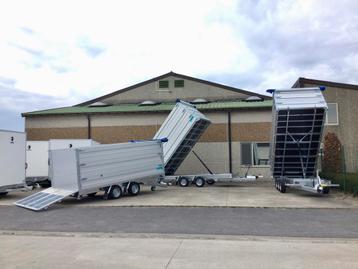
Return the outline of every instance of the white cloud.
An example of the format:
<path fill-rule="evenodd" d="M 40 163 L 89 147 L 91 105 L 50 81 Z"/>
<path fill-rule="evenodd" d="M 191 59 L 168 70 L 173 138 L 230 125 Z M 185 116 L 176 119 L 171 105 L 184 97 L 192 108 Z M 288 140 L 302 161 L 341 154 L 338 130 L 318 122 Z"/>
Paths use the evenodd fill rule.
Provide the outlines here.
<path fill-rule="evenodd" d="M 263 92 L 266 88 L 291 86 L 299 76 L 353 83 L 357 83 L 357 57 L 358 21 L 356 12 L 358 5 L 356 1 L 235 1 L 231 0 L 205 1 L 80 1 L 21 1 L 3 1 L 0 22 L 0 77 L 13 81 L 12 87 L 26 92 L 53 97 L 77 103 L 173 70 L 177 72 L 208 79 L 245 89 Z"/>
<path fill-rule="evenodd" d="M 224 70 L 240 71 L 249 69 L 256 64 L 256 59 L 244 41 L 236 37 L 234 30 L 224 23 L 209 19 L 214 15 L 217 7 L 222 12 L 234 7 L 234 1 L 126 1 L 60 1 L 56 2 L 42 1 L 8 2 L 6 9 L 8 16 L 3 17 L 1 25 L 2 37 L 2 54 L 7 55 L 0 64 L 4 76 L 17 78 L 18 87 L 30 92 L 45 93 L 55 96 L 65 96 L 72 91 L 91 96 L 122 87 L 139 80 L 173 70 L 191 75 L 226 72 Z M 19 49 L 20 46 L 41 53 L 41 56 L 31 54 L 23 49 Z M 99 50 L 95 58 L 93 56 Z"/>

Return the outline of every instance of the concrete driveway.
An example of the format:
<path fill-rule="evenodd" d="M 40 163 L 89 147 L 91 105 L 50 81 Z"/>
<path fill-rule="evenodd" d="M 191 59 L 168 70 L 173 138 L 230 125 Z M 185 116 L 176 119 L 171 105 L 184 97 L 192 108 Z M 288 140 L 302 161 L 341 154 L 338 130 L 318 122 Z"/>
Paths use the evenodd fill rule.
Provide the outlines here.
<path fill-rule="evenodd" d="M 46 234 L 28 235 L 0 235 L 0 259 L 3 269 L 24 268 L 64 268 L 68 269 L 77 268 L 177 268 L 276 268 L 357 268 L 358 264 L 358 244 L 356 240 L 327 239 L 304 239 L 260 237 L 206 237 L 192 238 L 152 236 L 141 235 L 128 237 L 124 235 L 118 236 L 95 234 L 91 235 L 77 234 Z"/>
<path fill-rule="evenodd" d="M 339 192 L 333 192 L 326 196 L 322 196 L 301 191 L 291 190 L 284 194 L 278 192 L 273 186 L 273 181 L 263 180 L 255 182 L 247 182 L 239 184 L 218 184 L 211 186 L 207 186 L 200 188 L 193 186 L 184 188 L 175 186 L 171 186 L 167 188 L 159 188 L 154 192 L 150 191 L 150 187 L 142 186 L 141 194 L 135 197 L 125 196 L 117 200 L 103 200 L 100 194 L 93 198 L 87 197 L 81 200 L 77 200 L 73 198 L 67 198 L 62 203 L 63 205 L 80 206 L 136 206 L 155 207 L 172 206 L 179 207 L 183 206 L 192 207 L 251 207 L 264 208 L 268 207 L 279 208 L 358 208 L 358 199 L 346 196 Z M 0 205 L 11 205 L 16 201 L 33 193 L 42 189 L 38 189 L 34 191 L 13 193 L 0 198 Z"/>
<path fill-rule="evenodd" d="M 117 200 L 103 200 L 100 195 L 78 201 L 72 198 L 66 198 L 60 205 L 41 213 L 35 213 L 12 206 L 15 201 L 38 191 L 13 193 L 0 199 L 0 206 L 3 226 L 0 232 L 0 254 L 1 268 L 101 268 L 105 267 L 124 268 L 338 268 L 356 268 L 358 264 L 358 243 L 356 235 L 355 217 L 358 206 L 358 199 L 343 195 L 337 192 L 323 196 L 291 190 L 283 195 L 274 189 L 271 180 L 233 185 L 219 185 L 200 187 L 170 187 L 152 192 L 146 187 L 142 188 L 142 193 L 135 197 L 127 196 Z M 199 229 L 205 224 L 206 232 L 201 234 L 194 230 L 189 233 L 180 232 L 181 227 L 195 227 L 188 225 L 180 225 L 180 221 L 196 223 Z M 163 234 L 163 224 L 171 227 L 174 232 Z M 145 227 L 142 232 L 133 232 L 137 226 Z M 278 233 L 271 232 L 265 236 L 267 229 L 278 229 Z M 282 237 L 282 227 L 288 231 L 284 234 L 291 237 Z M 92 229 L 86 232 L 84 223 Z M 153 232 L 157 226 L 161 234 Z M 232 229 L 241 230 L 245 231 L 234 233 Z M 123 227 L 131 228 L 130 234 Z M 309 231 L 304 235 L 299 231 Z M 313 227 L 323 232 L 318 233 Z"/>

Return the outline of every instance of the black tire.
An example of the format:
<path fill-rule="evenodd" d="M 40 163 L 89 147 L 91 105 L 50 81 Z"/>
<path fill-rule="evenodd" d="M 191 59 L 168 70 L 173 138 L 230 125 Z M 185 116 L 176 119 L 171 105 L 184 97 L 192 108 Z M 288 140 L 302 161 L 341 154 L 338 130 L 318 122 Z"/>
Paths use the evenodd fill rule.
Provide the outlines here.
<path fill-rule="evenodd" d="M 1 196 L 5 196 L 9 193 L 7 192 L 0 192 L 0 198 Z"/>
<path fill-rule="evenodd" d="M 206 182 L 208 185 L 213 185 L 215 182 L 215 180 L 213 179 L 207 179 Z"/>
<path fill-rule="evenodd" d="M 281 180 L 280 185 L 280 192 L 282 193 L 286 193 L 286 186 L 283 180 L 282 182 Z"/>
<path fill-rule="evenodd" d="M 133 182 L 131 183 L 130 183 L 127 190 L 130 195 L 134 196 L 139 194 L 140 192 L 140 186 L 137 182 Z"/>
<path fill-rule="evenodd" d="M 275 180 L 275 187 L 277 191 L 280 191 L 279 185 L 279 181 L 277 180 Z"/>
<path fill-rule="evenodd" d="M 203 187 L 205 184 L 205 179 L 202 177 L 196 177 L 194 181 L 194 184 L 198 187 Z"/>
<path fill-rule="evenodd" d="M 156 186 L 151 186 L 151 191 L 155 191 L 156 190 Z"/>
<path fill-rule="evenodd" d="M 121 187 L 117 185 L 113 185 L 112 187 L 111 185 L 111 189 L 109 195 L 108 195 L 110 199 L 117 199 L 121 197 L 123 192 L 122 193 L 122 189 Z"/>
<path fill-rule="evenodd" d="M 179 186 L 182 187 L 187 187 L 189 184 L 189 179 L 185 177 L 180 177 L 178 181 Z"/>
<path fill-rule="evenodd" d="M 324 187 L 322 193 L 325 194 L 329 194 L 330 190 L 328 187 Z"/>
<path fill-rule="evenodd" d="M 87 194 L 88 197 L 95 197 L 97 193 L 98 192 L 95 192 Z"/>
<path fill-rule="evenodd" d="M 47 188 L 51 187 L 51 181 L 47 180 L 43 180 L 45 181 L 38 182 L 39 186 L 42 188 Z"/>

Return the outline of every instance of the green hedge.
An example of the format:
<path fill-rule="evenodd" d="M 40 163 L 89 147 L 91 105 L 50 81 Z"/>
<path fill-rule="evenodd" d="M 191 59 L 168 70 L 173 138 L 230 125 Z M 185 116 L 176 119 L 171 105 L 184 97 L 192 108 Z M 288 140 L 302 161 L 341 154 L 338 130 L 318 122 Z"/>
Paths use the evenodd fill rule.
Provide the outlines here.
<path fill-rule="evenodd" d="M 347 174 L 340 173 L 336 173 L 322 172 L 324 173 L 320 173 L 321 178 L 323 178 L 328 179 L 332 181 L 332 183 L 339 184 L 342 191 L 352 193 L 354 194 L 354 196 L 358 195 L 358 173 L 345 173 Z"/>

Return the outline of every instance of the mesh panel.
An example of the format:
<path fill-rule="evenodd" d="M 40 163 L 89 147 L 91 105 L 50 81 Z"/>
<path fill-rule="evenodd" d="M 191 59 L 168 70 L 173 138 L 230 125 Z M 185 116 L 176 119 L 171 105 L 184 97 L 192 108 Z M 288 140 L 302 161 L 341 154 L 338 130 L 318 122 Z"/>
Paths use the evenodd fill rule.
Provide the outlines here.
<path fill-rule="evenodd" d="M 192 148 L 200 138 L 201 136 L 209 125 L 210 123 L 209 121 L 201 119 L 202 120 L 197 121 L 193 128 L 192 128 L 178 148 L 170 160 L 165 167 L 166 176 L 167 175 L 173 175 L 179 167 L 180 165 L 186 157 L 190 152 Z"/>
<path fill-rule="evenodd" d="M 314 177 L 315 175 L 317 161 L 324 122 L 325 108 L 307 108 L 309 109 L 283 110 L 277 111 L 274 129 L 274 142 L 275 140 L 272 159 L 272 168 L 274 178 L 288 177 L 289 178 L 307 178 Z"/>

